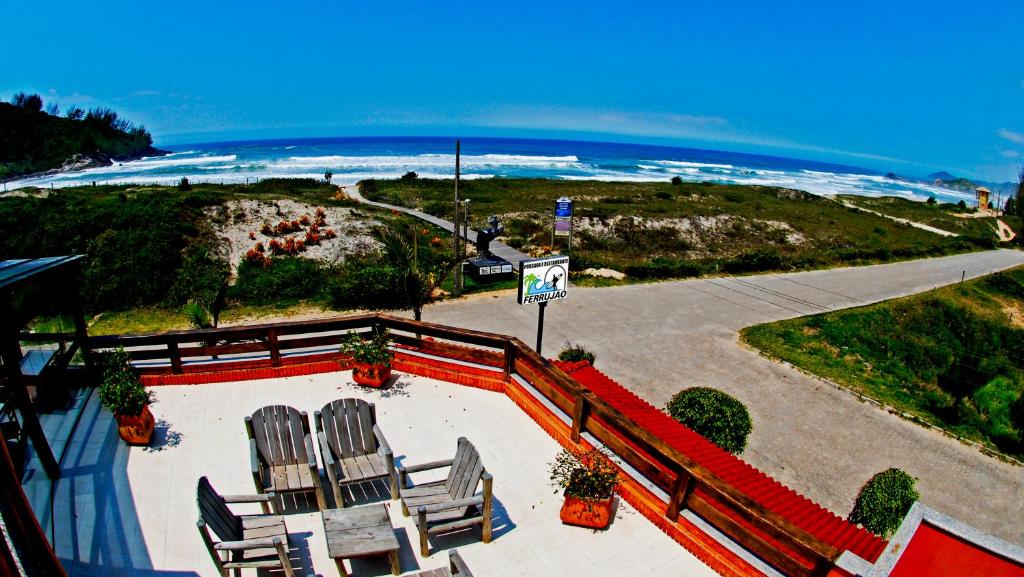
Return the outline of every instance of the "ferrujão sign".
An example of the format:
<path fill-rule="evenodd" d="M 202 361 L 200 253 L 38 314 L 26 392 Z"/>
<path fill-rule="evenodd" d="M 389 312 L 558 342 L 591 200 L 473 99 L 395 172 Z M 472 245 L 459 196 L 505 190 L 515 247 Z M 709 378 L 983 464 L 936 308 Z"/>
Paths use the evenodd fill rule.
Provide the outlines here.
<path fill-rule="evenodd" d="M 550 257 L 520 261 L 520 273 L 518 289 L 518 304 L 537 304 L 565 298 L 567 293 L 569 266 L 569 256 L 555 256 Z"/>

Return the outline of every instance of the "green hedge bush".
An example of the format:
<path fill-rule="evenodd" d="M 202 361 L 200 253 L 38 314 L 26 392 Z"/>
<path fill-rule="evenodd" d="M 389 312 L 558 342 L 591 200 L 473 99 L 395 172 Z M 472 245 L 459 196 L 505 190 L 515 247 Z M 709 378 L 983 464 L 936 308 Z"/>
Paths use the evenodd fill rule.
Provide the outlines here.
<path fill-rule="evenodd" d="M 348 267 L 330 282 L 327 297 L 332 308 L 340 309 L 365 308 L 369 309 L 398 308 L 405 306 L 405 299 L 398 287 L 398 279 L 396 270 L 388 266 L 366 264 L 368 265 Z"/>
<path fill-rule="evenodd" d="M 899 527 L 911 507 L 920 497 L 915 488 L 916 479 L 907 473 L 897 468 L 890 468 L 873 476 L 861 489 L 849 518 L 850 522 L 859 524 L 876 534 L 886 538 L 890 537 Z"/>
<path fill-rule="evenodd" d="M 752 429 L 752 423 L 747 409 L 740 401 L 721 391 L 706 387 L 693 387 L 681 391 L 672 397 L 666 407 L 667 412 L 674 418 L 725 450 L 738 455 L 745 449 L 748 437 Z"/>

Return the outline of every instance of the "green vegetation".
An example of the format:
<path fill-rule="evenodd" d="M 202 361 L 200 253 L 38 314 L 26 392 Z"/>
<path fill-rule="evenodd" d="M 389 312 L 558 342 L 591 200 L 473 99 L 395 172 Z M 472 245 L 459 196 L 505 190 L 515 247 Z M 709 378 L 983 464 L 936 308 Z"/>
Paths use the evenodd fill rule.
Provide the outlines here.
<path fill-rule="evenodd" d="M 574 362 L 585 361 L 593 365 L 596 359 L 595 354 L 582 346 L 567 341 L 558 355 L 558 359 L 562 361 Z"/>
<path fill-rule="evenodd" d="M 152 138 L 144 128 L 135 126 L 110 109 L 98 108 L 87 111 L 76 108 L 68 110 L 65 117 L 58 116 L 59 111 L 53 106 L 44 112 L 42 99 L 37 95 L 16 95 L 11 104 L 0 102 L 0 179 L 8 178 L 58 168 L 71 160 L 84 160 L 102 164 L 109 164 L 110 159 L 123 160 L 162 153 L 152 147 Z M 84 159 L 75 155 L 89 157 Z"/>
<path fill-rule="evenodd" d="M 145 388 L 129 362 L 130 358 L 126 351 L 120 347 L 114 351 L 104 354 L 101 363 L 103 370 L 103 376 L 102 381 L 97 391 L 101 403 L 113 413 L 117 415 L 138 416 L 146 406 L 152 403 L 153 393 Z"/>
<path fill-rule="evenodd" d="M 767 354 L 834 381 L 931 424 L 945 428 L 955 434 L 1018 457 L 1024 456 L 1024 399 L 1024 366 L 1024 270 L 1020 268 L 922 294 L 864 307 L 750 327 L 742 332 L 744 340 Z"/>
<path fill-rule="evenodd" d="M 861 489 L 849 518 L 850 522 L 859 524 L 870 531 L 887 539 L 897 530 L 912 506 L 920 497 L 915 488 L 916 479 L 900 469 L 890 468 L 873 476 Z"/>
<path fill-rule="evenodd" d="M 214 226 L 234 222 L 243 215 L 231 214 L 227 202 L 246 199 L 267 202 L 293 200 L 315 206 L 353 207 L 382 225 L 373 234 L 380 240 L 388 229 L 417 231 L 416 260 L 429 281 L 443 261 L 450 260 L 449 235 L 408 217 L 361 207 L 337 193 L 337 189 L 312 179 L 268 179 L 252 185 L 197 184 L 184 191 L 178 186 L 90 186 L 30 192 L 28 196 L 9 196 L 0 200 L 0 225 L 6 233 L 0 237 L 0 259 L 37 257 L 77 253 L 86 255 L 82 277 L 85 306 L 90 316 L 103 313 L 90 330 L 102 332 L 144 332 L 187 327 L 197 311 L 184 309 L 190 303 L 205 310 L 211 324 L 226 304 L 225 316 L 237 318 L 232 309 L 250 310 L 262 306 L 261 312 L 273 312 L 305 302 L 337 309 L 368 308 L 397 308 L 410 305 L 397 267 L 384 253 L 370 251 L 335 263 L 281 254 L 257 263 L 243 259 L 229 289 L 229 265 Z"/>
<path fill-rule="evenodd" d="M 738 455 L 745 449 L 748 437 L 752 429 L 752 423 L 747 409 L 741 402 L 721 391 L 706 387 L 693 387 L 681 391 L 673 396 L 667 404 L 666 409 L 669 415 L 723 449 Z"/>
<path fill-rule="evenodd" d="M 540 253 L 550 241 L 550 209 L 555 199 L 564 195 L 575 199 L 576 230 L 573 242 L 574 270 L 608 267 L 625 273 L 632 279 L 657 279 L 725 273 L 733 274 L 775 270 L 792 270 L 881 262 L 953 253 L 995 247 L 996 237 L 991 229 L 950 239 L 845 206 L 831 200 L 799 191 L 769 187 L 725 185 L 710 183 L 623 183 L 493 178 L 461 182 L 460 195 L 472 201 L 471 227 L 480 228 L 490 214 L 503 215 L 507 244 L 526 252 Z M 431 214 L 451 219 L 451 180 L 417 179 L 367 180 L 360 183 L 360 191 L 369 198 L 388 203 L 419 208 Z"/>

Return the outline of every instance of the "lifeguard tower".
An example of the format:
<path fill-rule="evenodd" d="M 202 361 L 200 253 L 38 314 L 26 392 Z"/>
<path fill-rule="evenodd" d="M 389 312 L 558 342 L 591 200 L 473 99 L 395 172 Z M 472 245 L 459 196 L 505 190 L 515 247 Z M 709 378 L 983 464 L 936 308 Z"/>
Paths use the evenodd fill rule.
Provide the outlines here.
<path fill-rule="evenodd" d="M 990 198 L 991 194 L 990 190 L 983 186 L 975 188 L 976 194 L 977 207 L 979 212 L 986 212 L 990 210 Z"/>

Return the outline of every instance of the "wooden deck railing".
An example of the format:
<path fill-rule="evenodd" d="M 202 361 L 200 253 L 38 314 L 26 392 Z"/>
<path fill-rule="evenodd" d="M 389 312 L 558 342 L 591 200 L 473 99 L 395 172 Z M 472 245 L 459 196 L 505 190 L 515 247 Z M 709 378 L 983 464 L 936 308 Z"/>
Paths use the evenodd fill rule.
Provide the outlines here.
<path fill-rule="evenodd" d="M 127 348 L 133 360 L 157 362 L 141 369 L 146 372 L 182 373 L 191 362 L 239 361 L 238 355 L 258 353 L 273 366 L 280 366 L 282 355 L 338 345 L 349 331 L 365 333 L 376 328 L 388 328 L 397 343 L 416 347 L 425 352 L 452 359 L 500 368 L 507 383 L 516 374 L 570 418 L 572 439 L 577 442 L 583 433 L 589 433 L 654 485 L 669 494 L 665 516 L 676 524 L 681 510 L 688 509 L 787 575 L 806 577 L 826 575 L 842 552 L 757 502 L 637 424 L 515 337 L 426 323 L 377 313 L 335 318 L 140 335 L 89 337 L 90 349 Z"/>

